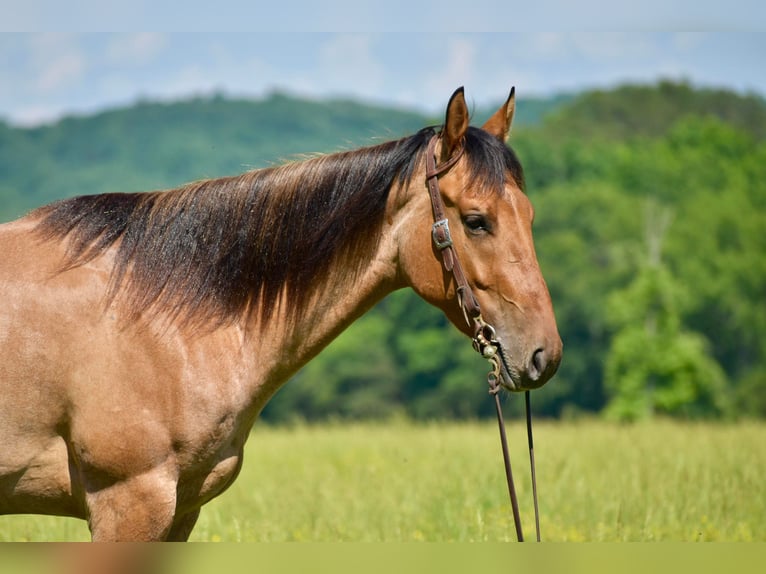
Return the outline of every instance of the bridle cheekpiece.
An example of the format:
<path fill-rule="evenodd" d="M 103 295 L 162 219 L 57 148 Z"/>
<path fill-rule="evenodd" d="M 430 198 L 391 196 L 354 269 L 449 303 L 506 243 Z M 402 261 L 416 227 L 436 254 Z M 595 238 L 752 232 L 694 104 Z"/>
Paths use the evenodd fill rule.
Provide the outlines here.
<path fill-rule="evenodd" d="M 451 169 L 463 156 L 464 150 L 462 143 L 446 162 L 436 165 L 435 148 L 440 137 L 437 133 L 429 141 L 426 159 L 426 178 L 434 219 L 432 230 L 433 242 L 441 256 L 443 266 L 447 272 L 452 274 L 456 287 L 458 303 L 469 326 L 473 327 L 473 348 L 493 364 L 494 379 L 497 384 L 492 390 L 495 394 L 499 389 L 500 369 L 500 358 L 498 357 L 499 343 L 495 336 L 495 329 L 482 318 L 480 306 L 466 278 L 454 247 L 449 225 L 439 187 L 439 177 Z"/>

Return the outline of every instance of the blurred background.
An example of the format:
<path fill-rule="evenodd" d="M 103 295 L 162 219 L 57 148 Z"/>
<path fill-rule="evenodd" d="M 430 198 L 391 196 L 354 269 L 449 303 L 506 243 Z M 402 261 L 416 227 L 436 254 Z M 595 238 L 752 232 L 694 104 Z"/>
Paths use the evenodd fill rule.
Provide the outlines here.
<path fill-rule="evenodd" d="M 234 174 L 315 152 L 331 152 L 405 136 L 426 125 L 439 124 L 451 91 L 464 84 L 476 124 L 484 120 L 516 85 L 517 111 L 511 143 L 525 167 L 528 193 L 537 213 L 534 230 L 540 263 L 552 295 L 566 352 L 558 375 L 532 398 L 536 415 L 562 419 L 594 416 L 635 421 L 660 416 L 696 419 L 764 418 L 766 409 L 766 78 L 763 61 L 766 35 L 758 32 L 561 32 L 541 33 L 21 33 L 0 35 L 0 221 L 9 221 L 46 202 L 79 194 L 171 188 L 196 179 Z M 492 414 L 486 391 L 486 365 L 441 314 L 407 291 L 391 295 L 356 323 L 279 392 L 262 415 L 269 422 L 409 418 L 418 420 L 482 418 Z M 521 401 L 507 400 L 509 410 L 519 409 Z"/>

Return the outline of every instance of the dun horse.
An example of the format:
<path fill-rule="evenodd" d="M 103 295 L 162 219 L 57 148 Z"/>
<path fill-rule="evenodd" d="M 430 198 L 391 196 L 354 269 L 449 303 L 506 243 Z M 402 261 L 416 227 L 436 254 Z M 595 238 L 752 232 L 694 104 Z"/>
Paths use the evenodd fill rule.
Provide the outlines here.
<path fill-rule="evenodd" d="M 460 307 L 454 278 L 444 267 L 432 238 L 433 214 L 426 182 L 427 155 L 440 165 L 439 186 L 453 251 L 462 264 L 464 276 L 496 338 L 502 386 L 515 391 L 541 387 L 557 370 L 562 350 L 549 295 L 536 260 L 531 231 L 533 209 L 525 194 L 522 167 L 506 143 L 514 108 L 513 93 L 483 128 L 471 127 L 462 87 L 450 99 L 442 129 L 426 128 L 405 139 L 224 178 L 195 182 L 171 191 L 74 197 L 37 209 L 22 219 L 0 226 L 0 514 L 33 512 L 87 519 L 93 540 L 187 540 L 203 505 L 232 485 L 242 464 L 243 446 L 259 413 L 278 388 L 352 322 L 392 290 L 409 287 L 442 310 L 458 328 L 473 336 Z"/>

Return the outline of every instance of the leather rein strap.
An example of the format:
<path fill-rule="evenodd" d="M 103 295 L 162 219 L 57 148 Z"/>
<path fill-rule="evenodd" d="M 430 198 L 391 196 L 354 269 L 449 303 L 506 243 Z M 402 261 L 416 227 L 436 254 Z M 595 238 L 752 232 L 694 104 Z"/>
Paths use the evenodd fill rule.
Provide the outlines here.
<path fill-rule="evenodd" d="M 488 374 L 489 392 L 494 396 L 507 482 L 517 537 L 519 542 L 524 541 L 517 497 L 514 484 L 501 405 L 499 396 L 501 371 L 499 353 L 499 341 L 495 339 L 495 329 L 483 320 L 479 303 L 466 279 L 452 241 L 449 225 L 439 187 L 439 177 L 451 169 L 463 155 L 464 149 L 462 144 L 447 161 L 437 165 L 435 151 L 440 135 L 436 134 L 429 141 L 426 158 L 426 181 L 435 222 L 432 227 L 432 239 L 441 256 L 442 262 L 446 271 L 452 274 L 455 283 L 458 302 L 466 320 L 473 328 L 473 347 L 493 364 L 493 370 Z M 536 480 L 529 391 L 525 395 L 526 416 L 532 483 L 537 541 L 540 542 L 540 532 Z"/>

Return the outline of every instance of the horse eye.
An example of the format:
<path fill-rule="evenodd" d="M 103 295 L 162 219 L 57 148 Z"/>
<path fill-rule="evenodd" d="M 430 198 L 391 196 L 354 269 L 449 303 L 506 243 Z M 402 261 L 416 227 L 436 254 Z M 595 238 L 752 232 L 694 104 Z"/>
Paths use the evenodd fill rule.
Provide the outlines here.
<path fill-rule="evenodd" d="M 470 214 L 463 217 L 463 223 L 468 230 L 473 234 L 487 233 L 491 231 L 490 225 L 485 216 L 477 214 Z"/>

